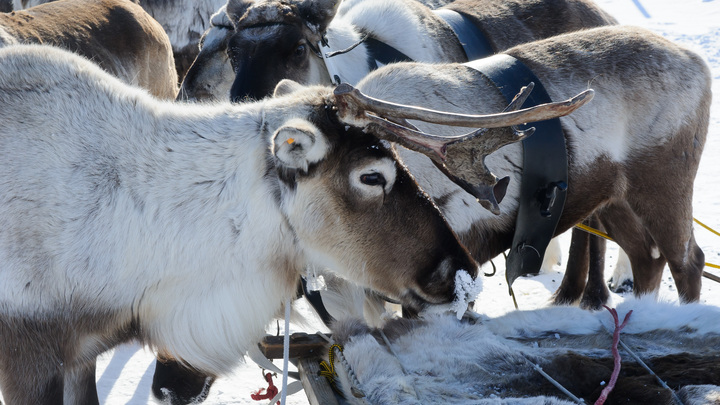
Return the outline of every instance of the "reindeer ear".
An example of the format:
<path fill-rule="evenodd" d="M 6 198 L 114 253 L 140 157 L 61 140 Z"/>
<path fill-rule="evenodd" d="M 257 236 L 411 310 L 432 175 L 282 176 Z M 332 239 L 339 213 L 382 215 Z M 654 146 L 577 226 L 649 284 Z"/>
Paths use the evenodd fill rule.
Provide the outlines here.
<path fill-rule="evenodd" d="M 211 26 L 220 27 L 224 27 L 232 29 L 233 27 L 232 23 L 226 9 L 228 4 L 225 4 L 216 11 L 210 18 L 210 22 Z"/>
<path fill-rule="evenodd" d="M 290 79 L 282 79 L 276 86 L 273 95 L 275 97 L 287 95 L 295 92 L 303 88 L 302 85 Z"/>
<path fill-rule="evenodd" d="M 279 166 L 285 169 L 292 169 L 307 172 L 309 166 L 322 160 L 326 155 L 329 149 L 329 145 L 325 136 L 321 133 L 319 129 L 309 122 L 302 119 L 292 119 L 277 130 L 273 136 L 273 153 Z"/>
<path fill-rule="evenodd" d="M 311 24 L 316 26 L 318 29 L 318 33 L 324 33 L 335 15 L 339 6 L 341 0 L 304 0 L 297 5 L 298 9 L 301 13 L 301 17 Z"/>

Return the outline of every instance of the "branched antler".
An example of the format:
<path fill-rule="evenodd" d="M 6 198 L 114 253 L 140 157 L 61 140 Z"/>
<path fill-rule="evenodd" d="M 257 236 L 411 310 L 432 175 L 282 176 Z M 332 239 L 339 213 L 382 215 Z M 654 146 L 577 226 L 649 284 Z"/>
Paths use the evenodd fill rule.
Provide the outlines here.
<path fill-rule="evenodd" d="M 354 126 L 364 128 L 379 137 L 399 144 L 407 148 L 427 155 L 452 180 L 480 200 L 483 205 L 496 214 L 500 212 L 498 204 L 504 195 L 507 181 L 500 182 L 501 190 L 496 187 L 500 184 L 484 163 L 485 157 L 503 146 L 522 140 L 534 132 L 534 128 L 520 130 L 516 126 L 527 123 L 546 120 L 568 115 L 591 100 L 594 95 L 593 90 L 588 89 L 565 101 L 549 103 L 523 109 L 519 108 L 527 98 L 534 87 L 533 82 L 523 88 L 503 112 L 483 115 L 474 115 L 451 113 L 393 103 L 368 96 L 344 82 L 334 90 L 334 99 L 340 121 Z M 444 125 L 481 128 L 462 135 L 440 136 L 425 133 L 406 123 L 409 119 Z M 474 139 L 470 151 L 447 147 Z M 488 128 L 512 127 L 513 131 L 487 131 Z M 472 179 L 464 177 L 468 164 L 473 168 Z M 483 162 L 479 167 L 477 161 Z"/>

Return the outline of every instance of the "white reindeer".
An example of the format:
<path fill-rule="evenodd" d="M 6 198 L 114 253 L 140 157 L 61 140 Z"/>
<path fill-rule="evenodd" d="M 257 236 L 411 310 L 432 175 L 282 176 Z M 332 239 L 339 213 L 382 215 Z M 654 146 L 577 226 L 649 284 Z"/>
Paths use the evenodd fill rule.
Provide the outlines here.
<path fill-rule="evenodd" d="M 125 85 L 80 56 L 47 46 L 19 45 L 0 49 L 0 109 L 4 114 L 0 135 L 0 225 L 0 389 L 8 403 L 33 405 L 76 401 L 87 393 L 78 381 L 98 354 L 133 338 L 212 377 L 229 371 L 260 336 L 287 296 L 294 294 L 300 273 L 308 263 L 331 268 L 344 277 L 393 297 L 416 311 L 469 299 L 455 292 L 455 275 L 462 269 L 474 277 L 478 267 L 433 204 L 398 161 L 390 145 L 337 119 L 335 96 L 325 87 L 294 89 L 286 96 L 243 105 L 180 105 L 151 98 L 145 91 Z M 526 110 L 499 124 L 514 125 L 536 117 L 537 110 Z M 544 111 L 552 116 L 570 113 L 575 106 L 559 113 L 551 106 Z M 496 122 L 495 114 L 475 122 Z"/>
<path fill-rule="evenodd" d="M 373 0 L 337 1 L 230 0 L 211 20 L 211 28 L 202 36 L 200 53 L 183 80 L 177 99 L 204 101 L 212 100 L 258 98 L 268 95 L 280 79 L 287 78 L 306 84 L 329 83 L 333 74 L 339 74 L 343 82 L 354 84 L 370 71 L 376 46 L 359 41 L 365 34 L 391 46 L 414 60 L 428 62 L 466 61 L 460 41 L 448 24 L 432 8 L 438 5 L 409 0 L 390 2 Z M 463 15 L 482 32 L 491 48 L 487 52 L 499 52 L 512 46 L 566 32 L 606 25 L 617 24 L 615 20 L 591 1 L 559 0 L 520 1 L 490 0 L 458 0 L 445 5 L 441 10 L 453 10 Z M 584 272 L 604 254 L 604 242 L 592 242 L 593 255 L 587 256 L 589 242 L 585 234 L 574 235 L 568 263 Z M 595 305 L 609 296 L 601 271 L 592 271 L 592 287 L 585 289 L 587 300 Z M 550 243 L 541 268 L 550 269 L 560 261 L 561 253 L 557 241 Z M 559 297 L 557 302 L 574 301 L 583 293 L 584 284 L 565 288 L 567 297 Z M 318 54 L 349 48 L 358 43 L 351 51 L 322 59 Z M 319 49 L 324 39 L 329 44 L 329 48 Z"/>

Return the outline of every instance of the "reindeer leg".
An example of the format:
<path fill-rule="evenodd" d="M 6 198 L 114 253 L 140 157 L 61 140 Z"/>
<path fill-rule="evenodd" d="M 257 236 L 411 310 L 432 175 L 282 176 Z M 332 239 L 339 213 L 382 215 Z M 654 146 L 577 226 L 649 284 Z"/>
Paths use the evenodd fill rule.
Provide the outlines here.
<path fill-rule="evenodd" d="M 554 265 L 560 265 L 562 261 L 562 250 L 559 242 L 557 237 L 553 237 L 550 241 L 546 249 L 541 268 L 544 271 L 548 272 L 552 270 Z"/>
<path fill-rule="evenodd" d="M 700 160 L 707 132 L 708 119 L 707 110 L 703 108 L 695 108 L 695 116 L 687 117 L 680 122 L 671 140 L 655 147 L 652 158 L 633 166 L 633 170 L 628 173 L 629 184 L 633 192 L 628 194 L 629 204 L 632 208 L 657 246 L 656 250 L 652 251 L 653 257 L 660 256 L 669 264 L 681 301 L 690 302 L 699 300 L 704 263 L 704 254 L 696 243 L 693 232 L 692 198 L 693 194 L 693 182 Z M 633 262 L 633 274 L 636 275 L 635 267 Z M 638 283 L 636 279 L 635 284 L 637 290 Z"/>
<path fill-rule="evenodd" d="M 96 384 L 96 364 L 93 360 L 90 364 L 79 366 L 65 372 L 64 381 L 64 405 L 74 404 L 81 405 L 99 405 L 99 401 Z"/>
<path fill-rule="evenodd" d="M 64 377 L 63 372 L 62 344 L 57 331 L 44 324 L 27 319 L 14 318 L 0 315 L 0 373 L 0 389 L 7 404 L 20 405 L 40 405 L 63 404 Z"/>
<path fill-rule="evenodd" d="M 601 219 L 608 232 L 626 253 L 630 261 L 634 282 L 634 295 L 640 296 L 658 291 L 662 278 L 662 274 L 666 261 L 664 256 L 660 252 L 654 239 L 643 224 L 640 217 L 634 213 L 626 201 L 606 206 L 602 211 Z"/>
<path fill-rule="evenodd" d="M 632 271 L 629 259 L 623 249 L 619 249 L 617 262 L 609 283 L 610 290 L 616 293 L 624 293 L 633 291 L 633 286 Z"/>
<path fill-rule="evenodd" d="M 590 234 L 584 231 L 577 229 L 572 229 L 571 241 L 565 273 L 560 286 L 553 296 L 553 305 L 569 305 L 573 304 L 579 300 L 586 285 L 586 279 L 588 275 L 589 261 L 589 250 L 588 250 Z"/>
<path fill-rule="evenodd" d="M 685 224 L 677 224 L 676 227 L 668 226 L 661 232 L 652 233 L 658 245 L 657 249 L 667 261 L 673 277 L 681 302 L 694 302 L 699 300 L 702 281 L 702 276 L 705 260 L 703 252 L 697 244 L 690 225 L 691 223 L 689 219 Z M 671 230 L 676 230 L 683 225 L 687 228 L 680 232 Z"/>
<path fill-rule="evenodd" d="M 606 248 L 606 240 L 600 236 L 591 235 L 589 242 L 589 267 L 588 278 L 580 304 L 581 309 L 598 310 L 602 309 L 602 305 L 606 304 L 609 298 L 609 291 L 604 279 L 605 256 Z M 602 229 L 597 216 L 593 216 L 585 222 L 590 226 L 597 229 Z"/>
<path fill-rule="evenodd" d="M 702 275 L 705 262 L 704 253 L 697 244 L 693 234 L 688 244 L 688 249 L 683 256 L 672 256 L 672 260 L 668 259 L 671 272 L 677 288 L 681 302 L 694 302 L 699 300 L 702 281 Z"/>

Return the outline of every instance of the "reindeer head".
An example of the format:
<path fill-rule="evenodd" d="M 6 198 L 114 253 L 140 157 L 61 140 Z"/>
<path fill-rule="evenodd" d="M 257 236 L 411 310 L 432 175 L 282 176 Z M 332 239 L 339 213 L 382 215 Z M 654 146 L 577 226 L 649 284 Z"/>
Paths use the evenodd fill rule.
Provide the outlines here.
<path fill-rule="evenodd" d="M 460 269 L 476 277 L 477 265 L 452 231 L 438 209 L 399 161 L 390 143 L 339 121 L 334 108 L 334 97 L 328 88 L 304 88 L 284 82 L 277 95 L 294 92 L 286 97 L 274 98 L 268 101 L 284 106 L 294 103 L 309 105 L 308 99 L 323 100 L 308 112 L 302 112 L 290 119 L 287 111 L 273 112 L 277 116 L 265 118 L 277 124 L 269 125 L 272 136 L 271 151 L 280 182 L 281 207 L 310 263 L 327 268 L 345 278 L 399 300 L 418 312 L 427 306 L 453 303 L 455 299 L 455 276 Z"/>
<path fill-rule="evenodd" d="M 393 104 L 370 98 L 349 87 L 339 87 L 331 95 L 326 87 L 305 88 L 291 81 L 283 81 L 276 88 L 276 97 L 271 103 L 313 105 L 311 111 L 292 118 L 285 112 L 276 113 L 278 125 L 273 134 L 272 150 L 281 184 L 282 208 L 298 239 L 311 262 L 337 272 L 342 276 L 401 300 L 416 311 L 430 304 L 447 304 L 456 300 L 456 274 L 463 269 L 475 278 L 477 266 L 431 200 L 419 187 L 397 156 L 389 139 L 424 152 L 442 164 L 448 152 L 447 145 L 467 140 L 472 137 L 441 138 L 413 131 L 381 117 L 386 116 L 396 119 L 417 119 L 451 125 L 490 127 L 509 126 L 568 114 L 592 98 L 591 90 L 566 102 L 548 104 L 518 111 L 480 116 L 452 114 Z M 510 140 L 487 139 L 488 150 L 522 138 L 523 134 Z M 452 167 L 444 171 L 457 181 L 461 181 L 452 175 Z M 322 104 L 312 103 L 319 97 L 325 97 Z M 466 184 L 470 190 L 476 190 L 473 185 Z"/>
<path fill-rule="evenodd" d="M 228 42 L 234 33 L 234 28 L 226 12 L 226 6 L 222 6 L 210 19 L 210 27 L 204 32 L 199 41 L 200 51 L 184 77 L 177 97 L 177 101 L 223 101 L 228 100 L 230 92 L 234 79 L 234 75 L 227 51 L 228 47 Z"/>
<path fill-rule="evenodd" d="M 276 84 L 285 77 L 301 83 L 320 83 L 327 82 L 326 76 L 317 45 L 322 40 L 328 25 L 333 18 L 340 0 L 230 0 L 227 5 L 227 15 L 235 27 L 227 42 L 227 50 L 235 75 L 235 79 L 231 89 L 231 100 L 236 101 L 247 99 L 259 99 L 271 94 Z"/>

